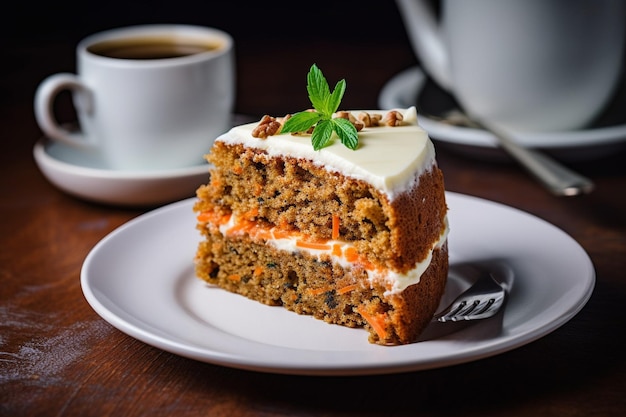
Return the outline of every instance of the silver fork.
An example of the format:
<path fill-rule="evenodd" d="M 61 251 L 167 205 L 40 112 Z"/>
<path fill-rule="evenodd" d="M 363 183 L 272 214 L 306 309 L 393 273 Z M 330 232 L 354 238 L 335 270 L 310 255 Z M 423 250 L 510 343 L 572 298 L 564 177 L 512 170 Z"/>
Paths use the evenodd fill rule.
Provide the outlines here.
<path fill-rule="evenodd" d="M 461 294 L 447 307 L 438 313 L 433 317 L 433 321 L 446 322 L 454 321 L 482 319 L 491 317 L 499 311 L 504 302 L 507 292 L 508 286 L 505 282 L 499 283 L 493 276 L 493 272 L 487 270 L 482 272 L 479 278 L 471 287 Z"/>

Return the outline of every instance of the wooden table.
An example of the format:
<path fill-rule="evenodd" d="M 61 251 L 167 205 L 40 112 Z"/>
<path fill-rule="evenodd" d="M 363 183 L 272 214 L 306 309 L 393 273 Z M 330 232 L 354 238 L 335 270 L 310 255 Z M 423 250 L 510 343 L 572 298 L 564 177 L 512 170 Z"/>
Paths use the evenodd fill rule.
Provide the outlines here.
<path fill-rule="evenodd" d="M 514 163 L 493 163 L 465 156 L 437 145 L 439 163 L 444 172 L 448 190 L 486 198 L 527 211 L 563 229 L 585 248 L 598 272 L 595 292 L 585 308 L 564 326 L 537 341 L 507 353 L 461 365 L 432 370 L 389 375 L 350 377 L 313 377 L 267 374 L 227 368 L 186 359 L 144 344 L 115 329 L 96 314 L 83 297 L 79 282 L 81 264 L 92 247 L 105 235 L 150 208 L 119 208 L 84 202 L 64 194 L 46 181 L 33 162 L 32 147 L 40 135 L 31 111 L 35 86 L 43 77 L 54 72 L 73 69 L 73 44 L 26 44 L 9 52 L 16 65 L 3 73 L 0 100 L 0 125 L 2 129 L 0 200 L 0 415 L 13 416 L 366 416 L 444 415 L 485 416 L 621 416 L 626 414 L 626 346 L 625 340 L 626 310 L 626 153 L 571 165 L 594 180 L 598 188 L 590 195 L 573 198 L 556 198 L 546 192 Z M 314 59 L 333 83 L 344 76 L 349 81 L 344 106 L 351 108 L 376 108 L 379 89 L 395 74 L 417 63 L 407 43 L 380 45 L 356 42 L 313 42 L 288 56 L 274 53 L 269 60 L 262 42 L 238 44 L 238 82 L 237 113 L 253 115 L 280 114 L 306 108 L 305 74 Z M 379 59 L 374 66 L 369 59 L 374 49 Z"/>

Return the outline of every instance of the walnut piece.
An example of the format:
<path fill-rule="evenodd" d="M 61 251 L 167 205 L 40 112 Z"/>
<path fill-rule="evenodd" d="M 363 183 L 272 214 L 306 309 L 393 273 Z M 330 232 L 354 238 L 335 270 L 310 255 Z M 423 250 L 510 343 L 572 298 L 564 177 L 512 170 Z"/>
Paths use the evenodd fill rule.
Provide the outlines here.
<path fill-rule="evenodd" d="M 365 127 L 374 127 L 379 126 L 380 120 L 382 119 L 382 115 L 378 114 L 370 114 L 367 112 L 361 112 L 358 116 L 358 120 L 359 120 L 363 123 Z"/>
<path fill-rule="evenodd" d="M 252 133 L 252 137 L 264 139 L 270 136 L 275 135 L 279 133 L 282 127 L 282 123 L 274 117 L 268 115 L 264 115 L 257 126 L 253 129 Z"/>
<path fill-rule="evenodd" d="M 341 118 L 349 120 L 355 127 L 357 131 L 357 132 L 362 130 L 365 125 L 364 124 L 361 120 L 359 120 L 353 116 L 350 112 L 346 111 L 339 111 L 335 113 L 335 117 L 337 118 Z"/>
<path fill-rule="evenodd" d="M 391 110 L 383 117 L 379 114 L 370 114 L 367 112 L 361 112 L 356 118 L 350 111 L 337 111 L 333 117 L 346 119 L 350 121 L 355 127 L 358 133 L 365 127 L 389 126 L 391 127 L 403 125 L 403 116 L 399 111 Z M 276 117 L 264 115 L 257 126 L 252 130 L 252 137 L 264 139 L 270 136 L 279 134 L 284 124 L 292 115 L 288 114 L 283 117 Z M 305 132 L 294 132 L 291 134 L 296 136 L 310 134 L 314 131 L 314 125 Z M 314 109 L 307 109 L 308 112 L 315 111 Z"/>
<path fill-rule="evenodd" d="M 388 112 L 385 116 L 382 121 L 384 125 L 392 127 L 397 126 L 402 126 L 403 116 L 399 111 L 393 110 Z"/>

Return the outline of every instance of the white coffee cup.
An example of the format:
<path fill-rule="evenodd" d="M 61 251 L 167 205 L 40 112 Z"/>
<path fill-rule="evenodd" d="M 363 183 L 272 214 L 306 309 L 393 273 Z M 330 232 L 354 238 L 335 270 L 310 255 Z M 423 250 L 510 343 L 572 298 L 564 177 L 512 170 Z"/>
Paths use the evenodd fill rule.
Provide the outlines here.
<path fill-rule="evenodd" d="M 493 125 L 516 131 L 564 131 L 582 128 L 590 123 L 606 107 L 620 79 L 625 39 L 626 3 L 622 0 L 441 0 L 439 17 L 434 13 L 429 0 L 396 0 L 413 48 L 422 66 L 433 79 L 454 96 L 466 112 L 480 120 L 488 121 Z"/>
<path fill-rule="evenodd" d="M 207 27 L 187 25 L 141 25 L 110 30 L 92 35 L 79 42 L 77 49 L 77 74 L 61 73 L 53 75 L 43 80 L 36 91 L 34 108 L 37 121 L 44 134 L 49 138 L 69 146 L 88 149 L 99 153 L 112 170 L 157 170 L 181 168 L 200 164 L 215 138 L 230 127 L 235 95 L 234 45 L 232 37 L 223 31 Z M 68 129 L 55 118 L 54 105 L 58 94 L 65 90 L 71 90 L 80 128 L 78 132 Z"/>

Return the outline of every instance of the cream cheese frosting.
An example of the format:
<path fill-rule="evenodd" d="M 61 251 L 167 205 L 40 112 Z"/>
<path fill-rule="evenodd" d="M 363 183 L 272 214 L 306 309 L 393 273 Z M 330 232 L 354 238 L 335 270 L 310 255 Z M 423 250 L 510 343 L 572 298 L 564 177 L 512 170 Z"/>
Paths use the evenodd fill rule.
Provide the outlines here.
<path fill-rule="evenodd" d="M 346 176 L 368 182 L 392 199 L 398 194 L 412 187 L 419 176 L 435 164 L 435 151 L 426 131 L 419 126 L 415 106 L 407 109 L 397 109 L 403 116 L 402 126 L 390 126 L 365 127 L 359 133 L 359 146 L 355 151 L 345 147 L 337 137 L 327 146 L 318 151 L 313 150 L 310 135 L 295 135 L 287 134 L 271 136 L 267 138 L 254 138 L 252 132 L 259 122 L 236 126 L 216 140 L 229 144 L 242 144 L 246 146 L 263 150 L 271 156 L 279 156 L 288 155 L 293 157 L 309 159 L 331 171 L 338 172 Z M 355 117 L 362 111 L 383 116 L 388 111 L 378 110 L 351 111 Z"/>

